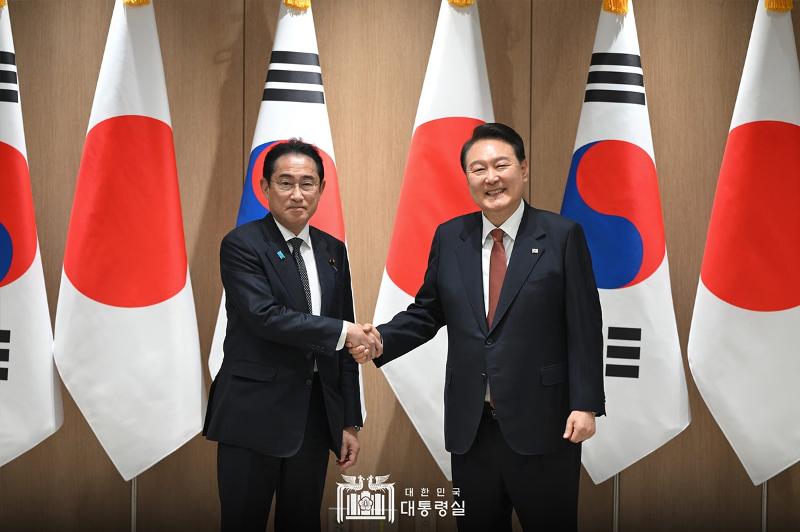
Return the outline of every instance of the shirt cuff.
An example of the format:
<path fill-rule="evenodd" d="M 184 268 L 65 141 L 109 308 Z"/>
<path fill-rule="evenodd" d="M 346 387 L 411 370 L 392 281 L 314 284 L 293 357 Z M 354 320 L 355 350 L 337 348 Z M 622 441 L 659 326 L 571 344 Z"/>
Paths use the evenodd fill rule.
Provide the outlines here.
<path fill-rule="evenodd" d="M 338 341 L 336 345 L 335 351 L 341 350 L 344 346 L 346 339 L 347 329 L 350 323 L 344 320 L 343 320 L 341 333 Z"/>

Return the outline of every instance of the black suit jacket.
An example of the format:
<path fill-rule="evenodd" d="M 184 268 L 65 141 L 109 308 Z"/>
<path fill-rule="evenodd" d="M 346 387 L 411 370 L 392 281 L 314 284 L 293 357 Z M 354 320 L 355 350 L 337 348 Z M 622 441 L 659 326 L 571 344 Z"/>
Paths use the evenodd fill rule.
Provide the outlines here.
<path fill-rule="evenodd" d="M 439 226 L 434 236 L 424 281 L 413 304 L 386 324 L 378 327 L 383 338 L 384 354 L 374 362 L 380 367 L 431 339 L 442 325 L 449 327 L 444 406 L 446 449 L 459 455 L 468 451 L 475 437 L 482 414 L 488 377 L 500 429 L 509 446 L 520 454 L 546 454 L 573 444 L 562 438 L 569 413 L 576 409 L 604 414 L 602 366 L 602 316 L 589 253 L 581 226 L 563 217 L 525 205 L 523 215 L 491 328 L 487 328 L 482 279 L 482 220 L 480 212 L 458 217 Z"/>
<path fill-rule="evenodd" d="M 211 388 L 203 433 L 211 440 L 249 448 L 268 455 L 286 457 L 294 455 L 302 444 L 310 398 L 315 358 L 317 363 L 334 451 L 340 452 L 343 427 L 362 425 L 358 368 L 346 350 L 335 351 L 342 327 L 342 320 L 354 321 L 350 273 L 346 249 L 343 243 L 325 232 L 310 227 L 310 235 L 321 288 L 321 316 L 308 314 L 301 280 L 291 253 L 272 216 L 268 214 L 265 218 L 237 227 L 223 239 L 220 252 L 221 275 L 226 297 L 227 326 L 222 366 Z"/>

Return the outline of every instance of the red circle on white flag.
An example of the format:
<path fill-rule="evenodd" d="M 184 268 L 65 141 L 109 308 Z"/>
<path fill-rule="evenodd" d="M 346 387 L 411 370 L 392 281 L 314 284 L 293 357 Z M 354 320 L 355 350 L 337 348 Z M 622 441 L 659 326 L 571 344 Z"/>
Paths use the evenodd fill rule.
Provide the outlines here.
<path fill-rule="evenodd" d="M 800 246 L 797 241 L 800 234 L 800 129 L 797 125 L 776 121 L 758 121 L 741 125 L 730 132 L 724 155 L 710 222 L 701 274 L 704 285 L 720 299 L 741 308 L 757 311 L 778 311 L 800 306 Z"/>
<path fill-rule="evenodd" d="M 186 284 L 187 264 L 172 132 L 168 124 L 149 117 L 128 115 L 111 118 L 95 125 L 87 135 L 80 167 L 68 234 L 64 262 L 65 273 L 78 291 L 97 302 L 119 307 L 144 307 L 164 301 L 176 295 Z"/>
<path fill-rule="evenodd" d="M 407 294 L 414 296 L 422 285 L 433 236 L 438 225 L 457 216 L 479 210 L 470 194 L 466 177 L 460 165 L 460 151 L 464 143 L 471 135 L 474 128 L 484 122 L 473 118 L 459 117 L 450 117 L 429 121 L 417 127 L 412 138 L 386 266 L 387 273 L 394 283 Z"/>

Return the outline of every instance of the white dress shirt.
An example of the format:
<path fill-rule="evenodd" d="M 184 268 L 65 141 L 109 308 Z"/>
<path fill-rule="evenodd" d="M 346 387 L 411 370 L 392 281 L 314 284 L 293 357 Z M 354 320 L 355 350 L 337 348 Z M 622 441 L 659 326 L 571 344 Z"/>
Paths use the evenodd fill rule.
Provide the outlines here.
<path fill-rule="evenodd" d="M 497 227 L 482 213 L 482 274 L 485 315 L 488 315 L 489 303 L 489 285 L 491 252 L 493 245 L 493 239 L 489 233 Z M 508 265 L 524 211 L 524 201 L 520 201 L 520 204 L 511 216 L 499 227 L 504 233 L 503 241 L 506 257 L 506 265 Z M 488 403 L 490 397 L 489 392 L 489 384 L 487 379 L 487 386 L 485 399 Z"/>
<path fill-rule="evenodd" d="M 310 237 L 309 226 L 304 226 L 300 233 L 296 235 L 275 220 L 277 226 L 288 246 L 290 251 L 294 251 L 288 241 L 294 238 L 300 238 L 303 242 L 301 246 L 300 254 L 303 259 L 308 278 L 311 298 L 312 314 L 316 315 L 320 315 L 321 311 L 321 288 L 313 248 Z M 345 343 L 347 330 L 347 322 L 343 320 L 342 329 L 339 339 L 336 346 L 337 351 L 343 348 Z M 317 371 L 316 361 L 313 369 Z"/>

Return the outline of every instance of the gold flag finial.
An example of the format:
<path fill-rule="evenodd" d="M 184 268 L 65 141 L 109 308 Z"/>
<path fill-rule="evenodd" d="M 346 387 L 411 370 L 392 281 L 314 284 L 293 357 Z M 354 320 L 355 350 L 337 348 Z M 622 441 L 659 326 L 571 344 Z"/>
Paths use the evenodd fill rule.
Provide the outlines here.
<path fill-rule="evenodd" d="M 7 0 L 0 0 L 0 9 L 5 8 L 7 4 Z"/>
<path fill-rule="evenodd" d="M 148 5 L 151 3 L 151 0 L 123 0 L 123 4 L 128 7 L 140 7 Z"/>
<path fill-rule="evenodd" d="M 792 10 L 793 6 L 793 0 L 765 0 L 765 4 L 767 9 L 771 11 L 783 12 L 787 12 Z"/>
<path fill-rule="evenodd" d="M 603 4 L 602 6 L 603 10 L 614 13 L 620 15 L 626 15 L 628 11 L 628 0 L 603 0 Z"/>
<path fill-rule="evenodd" d="M 311 5 L 311 0 L 283 0 L 284 5 L 288 7 L 303 11 L 307 10 Z"/>
<path fill-rule="evenodd" d="M 473 5 L 475 2 L 475 0 L 448 0 L 448 2 L 452 5 L 456 7 L 467 7 Z"/>

